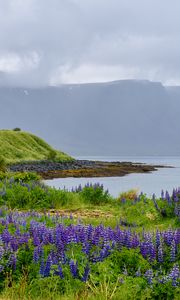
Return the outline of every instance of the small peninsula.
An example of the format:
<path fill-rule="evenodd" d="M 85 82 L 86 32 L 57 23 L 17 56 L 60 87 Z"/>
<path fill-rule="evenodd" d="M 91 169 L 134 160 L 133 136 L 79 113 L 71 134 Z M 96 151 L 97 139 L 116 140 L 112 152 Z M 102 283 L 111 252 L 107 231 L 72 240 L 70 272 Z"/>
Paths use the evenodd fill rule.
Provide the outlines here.
<path fill-rule="evenodd" d="M 149 165 L 140 163 L 124 162 L 107 162 L 101 161 L 79 160 L 73 158 L 64 152 L 56 150 L 49 145 L 42 139 L 30 133 L 16 130 L 0 130 L 0 157 L 4 160 L 7 165 L 9 170 L 13 172 L 23 172 L 27 171 L 36 172 L 44 179 L 62 178 L 69 177 L 107 177 L 122 176 L 133 173 L 146 173 L 154 171 L 160 166 Z"/>

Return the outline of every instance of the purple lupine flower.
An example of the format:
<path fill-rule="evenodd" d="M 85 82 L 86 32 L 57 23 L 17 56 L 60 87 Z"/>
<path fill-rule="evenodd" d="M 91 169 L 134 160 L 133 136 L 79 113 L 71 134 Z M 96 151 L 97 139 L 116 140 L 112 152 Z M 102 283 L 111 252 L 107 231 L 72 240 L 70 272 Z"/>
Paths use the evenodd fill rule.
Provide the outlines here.
<path fill-rule="evenodd" d="M 11 254 L 9 258 L 9 263 L 8 261 L 9 266 L 13 267 L 12 268 L 12 269 L 16 269 L 17 260 L 15 255 L 13 254 Z"/>
<path fill-rule="evenodd" d="M 151 242 L 149 251 L 150 255 L 150 260 L 152 261 L 156 259 L 156 250 L 153 243 L 152 244 Z"/>
<path fill-rule="evenodd" d="M 124 264 L 124 270 L 123 268 L 122 274 L 125 274 L 123 275 L 128 276 L 128 272 L 126 266 Z"/>
<path fill-rule="evenodd" d="M 33 260 L 36 264 L 39 260 L 39 251 L 38 247 L 35 247 L 34 250 L 33 256 Z"/>
<path fill-rule="evenodd" d="M 152 261 L 156 259 L 156 250 L 152 242 L 150 241 L 146 241 L 148 242 L 142 242 L 140 246 L 140 249 L 141 253 L 143 256 L 145 258 L 150 257 L 148 258 Z"/>
<path fill-rule="evenodd" d="M 59 264 L 58 267 L 58 274 L 62 280 L 64 278 L 64 274 L 63 273 L 62 268 Z"/>
<path fill-rule="evenodd" d="M 99 256 L 99 261 L 103 261 L 104 259 L 110 255 L 111 246 L 109 244 L 107 245 L 102 249 L 101 250 Z"/>
<path fill-rule="evenodd" d="M 177 204 L 175 204 L 174 212 L 175 216 L 180 217 L 180 204 L 175 203 Z"/>
<path fill-rule="evenodd" d="M 161 264 L 163 261 L 163 249 L 162 244 L 161 242 L 158 248 L 158 260 Z"/>
<path fill-rule="evenodd" d="M 173 201 L 176 197 L 176 194 L 177 192 L 173 187 L 172 197 Z"/>
<path fill-rule="evenodd" d="M 141 277 L 142 273 L 141 275 L 140 267 L 139 267 L 135 274 L 136 277 Z"/>
<path fill-rule="evenodd" d="M 175 195 L 174 200 L 173 198 L 174 202 L 178 203 L 179 202 L 179 198 L 178 195 Z"/>
<path fill-rule="evenodd" d="M 153 202 L 155 207 L 158 212 L 162 212 L 161 211 L 157 203 L 155 194 L 153 194 L 152 197 Z"/>
<path fill-rule="evenodd" d="M 83 243 L 82 253 L 83 252 L 88 256 L 89 256 L 91 247 L 90 243 L 87 242 Z"/>
<path fill-rule="evenodd" d="M 161 199 L 164 200 L 164 190 L 162 190 L 161 193 Z"/>
<path fill-rule="evenodd" d="M 159 231 L 157 229 L 156 234 L 156 247 L 158 248 L 160 244 L 161 235 Z"/>
<path fill-rule="evenodd" d="M 120 284 L 123 284 L 124 283 L 124 279 L 122 278 L 120 278 L 119 281 Z"/>
<path fill-rule="evenodd" d="M 125 241 L 124 239 L 125 245 L 127 248 L 131 248 L 131 232 L 128 230 L 125 235 Z"/>
<path fill-rule="evenodd" d="M 167 245 L 170 246 L 171 246 L 172 240 L 173 242 L 174 234 L 172 230 L 172 229 L 169 229 L 163 233 L 164 240 Z"/>
<path fill-rule="evenodd" d="M 172 286 L 176 287 L 177 286 L 179 285 L 179 282 L 178 282 L 180 278 L 180 273 L 179 266 L 176 264 L 175 264 L 169 274 L 168 277 L 172 282 Z"/>
<path fill-rule="evenodd" d="M 138 235 L 135 235 L 135 233 L 131 240 L 131 248 L 137 248 L 139 246 L 140 242 Z"/>
<path fill-rule="evenodd" d="M 86 282 L 88 279 L 90 271 L 90 268 L 88 264 L 87 264 L 84 270 L 84 273 L 81 279 L 82 282 Z"/>
<path fill-rule="evenodd" d="M 2 232 L 1 237 L 2 241 L 6 244 L 8 244 L 11 240 L 11 235 L 8 230 L 7 228 Z"/>
<path fill-rule="evenodd" d="M 126 203 L 126 199 L 124 197 L 122 198 L 121 199 L 121 203 L 124 203 L 122 204 Z"/>
<path fill-rule="evenodd" d="M 2 273 L 4 269 L 4 266 L 2 265 L 0 265 L 0 273 Z"/>
<path fill-rule="evenodd" d="M 5 252 L 4 248 L 1 246 L 0 247 L 0 260 L 1 260 Z"/>
<path fill-rule="evenodd" d="M 44 257 L 42 257 L 41 260 L 40 264 L 40 268 L 39 272 L 42 277 L 44 276 L 44 271 L 45 267 L 44 262 Z"/>
<path fill-rule="evenodd" d="M 170 255 L 170 262 L 175 262 L 176 258 L 176 245 L 174 239 L 171 244 Z"/>
<path fill-rule="evenodd" d="M 69 263 L 71 273 L 74 278 L 77 278 L 79 274 L 78 269 L 78 265 L 76 261 L 76 264 L 72 258 Z"/>
<path fill-rule="evenodd" d="M 44 277 L 48 277 L 50 274 L 50 273 L 52 262 L 51 254 L 49 254 L 45 265 L 44 272 Z"/>
<path fill-rule="evenodd" d="M 178 228 L 176 231 L 175 229 L 174 236 L 174 240 L 176 245 L 180 244 L 180 231 Z"/>
<path fill-rule="evenodd" d="M 151 285 L 152 285 L 153 281 L 153 273 L 152 269 L 150 269 L 146 271 L 144 275 L 147 280 L 148 284 Z"/>
<path fill-rule="evenodd" d="M 166 199 L 169 206 L 173 205 L 172 204 L 171 198 L 168 192 L 166 190 L 165 199 Z"/>

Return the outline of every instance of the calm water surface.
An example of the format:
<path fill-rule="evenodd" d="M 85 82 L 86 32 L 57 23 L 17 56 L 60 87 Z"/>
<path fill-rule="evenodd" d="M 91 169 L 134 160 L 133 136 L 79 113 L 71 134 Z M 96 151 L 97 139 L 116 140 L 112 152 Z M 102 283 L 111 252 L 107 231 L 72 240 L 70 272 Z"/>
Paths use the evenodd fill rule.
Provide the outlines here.
<path fill-rule="evenodd" d="M 64 188 L 70 189 L 79 185 L 79 184 L 84 185 L 88 182 L 94 183 L 99 182 L 104 185 L 105 188 L 109 190 L 110 194 L 116 197 L 122 192 L 131 189 L 138 189 L 139 192 L 143 192 L 150 196 L 154 193 L 159 197 L 162 189 L 167 190 L 171 193 L 172 189 L 180 186 L 180 157 L 162 157 L 152 156 L 146 157 L 120 156 L 104 157 L 95 156 L 91 157 L 89 156 L 87 157 L 77 157 L 77 159 L 102 160 L 100 161 L 122 161 L 137 162 L 151 164 L 158 164 L 166 166 L 172 166 L 176 168 L 163 168 L 149 174 L 132 174 L 122 177 L 110 177 L 88 178 L 63 178 L 50 180 L 46 180 L 46 183 L 50 186 L 57 188 Z"/>

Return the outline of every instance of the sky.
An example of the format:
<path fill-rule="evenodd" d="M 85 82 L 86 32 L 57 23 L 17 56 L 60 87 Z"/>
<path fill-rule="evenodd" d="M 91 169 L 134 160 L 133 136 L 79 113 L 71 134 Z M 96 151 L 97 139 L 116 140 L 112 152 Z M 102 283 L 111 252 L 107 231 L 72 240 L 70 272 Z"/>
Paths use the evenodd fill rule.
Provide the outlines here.
<path fill-rule="evenodd" d="M 100 82 L 124 79 L 148 79 L 154 81 L 160 81 L 166 85 L 180 85 L 180 17 L 180 0 L 49 0 L 0 0 L 0 86 L 57 86 L 64 83 Z"/>

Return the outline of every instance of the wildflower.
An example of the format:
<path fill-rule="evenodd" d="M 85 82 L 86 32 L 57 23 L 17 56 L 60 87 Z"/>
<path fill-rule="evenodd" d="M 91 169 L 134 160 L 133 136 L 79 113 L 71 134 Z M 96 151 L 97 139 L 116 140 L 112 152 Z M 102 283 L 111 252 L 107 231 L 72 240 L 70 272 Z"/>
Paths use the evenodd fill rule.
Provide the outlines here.
<path fill-rule="evenodd" d="M 168 277 L 172 282 L 172 286 L 176 287 L 177 285 L 178 287 L 178 281 L 180 278 L 180 273 L 179 266 L 176 264 L 175 264 L 168 276 Z"/>
<path fill-rule="evenodd" d="M 90 272 L 90 268 L 88 264 L 87 264 L 84 270 L 84 273 L 81 279 L 81 281 L 85 282 L 89 279 L 88 278 Z"/>
<path fill-rule="evenodd" d="M 151 285 L 152 285 L 153 281 L 153 273 L 152 269 L 150 269 L 146 271 L 145 275 L 144 275 L 147 280 L 148 284 Z"/>
<path fill-rule="evenodd" d="M 158 248 L 158 260 L 161 264 L 163 261 L 163 249 L 162 244 L 161 242 Z"/>
<path fill-rule="evenodd" d="M 174 262 L 176 258 L 176 245 L 174 239 L 171 244 L 170 255 L 170 262 Z"/>
<path fill-rule="evenodd" d="M 71 273 L 74 278 L 77 278 L 78 276 L 78 266 L 77 261 L 75 264 L 74 260 L 71 259 L 69 263 Z"/>

